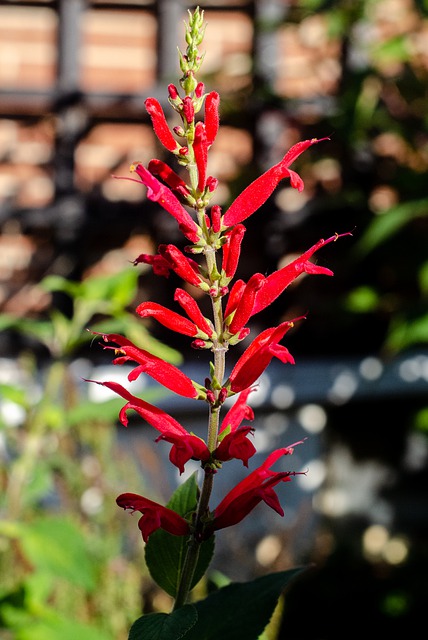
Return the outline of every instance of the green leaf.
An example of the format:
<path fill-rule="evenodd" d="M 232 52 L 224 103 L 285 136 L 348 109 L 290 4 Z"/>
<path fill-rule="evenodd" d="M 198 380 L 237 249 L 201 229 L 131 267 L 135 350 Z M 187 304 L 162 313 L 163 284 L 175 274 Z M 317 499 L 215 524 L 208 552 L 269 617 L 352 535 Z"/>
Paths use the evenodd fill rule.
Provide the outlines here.
<path fill-rule="evenodd" d="M 47 517 L 31 523 L 19 525 L 18 534 L 23 552 L 28 560 L 36 569 L 50 574 L 54 577 L 62 578 L 76 585 L 84 588 L 88 591 L 92 591 L 96 587 L 95 566 L 95 561 L 86 545 L 86 541 L 77 525 L 66 519 Z"/>
<path fill-rule="evenodd" d="M 129 635 L 129 640 L 179 640 L 197 623 L 197 613 L 194 605 L 186 605 L 170 614 L 162 613 L 154 613 L 143 616 L 136 621 L 132 626 Z"/>
<path fill-rule="evenodd" d="M 287 585 L 304 568 L 295 568 L 288 571 L 273 573 L 246 583 L 233 583 L 213 593 L 205 599 L 194 604 L 198 614 L 198 621 L 185 636 L 183 640 L 235 640 L 240 637 L 246 640 L 257 640 L 267 625 L 274 611 L 280 596 Z"/>
<path fill-rule="evenodd" d="M 151 535 L 145 548 L 145 560 L 153 580 L 172 597 L 176 596 L 186 554 L 188 540 L 187 536 L 175 536 L 160 529 Z M 184 517 L 188 516 L 196 509 L 198 496 L 198 487 L 195 473 L 186 480 L 173 494 L 167 506 Z M 195 586 L 204 575 L 211 561 L 214 551 L 214 535 L 211 538 L 201 544 L 198 562 L 193 579 L 191 589 Z"/>

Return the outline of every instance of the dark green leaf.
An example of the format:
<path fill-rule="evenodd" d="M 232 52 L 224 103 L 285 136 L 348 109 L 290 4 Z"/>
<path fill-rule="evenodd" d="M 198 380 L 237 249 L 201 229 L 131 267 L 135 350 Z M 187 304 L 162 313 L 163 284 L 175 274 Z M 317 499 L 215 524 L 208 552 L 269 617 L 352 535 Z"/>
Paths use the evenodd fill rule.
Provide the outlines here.
<path fill-rule="evenodd" d="M 257 640 L 267 625 L 274 611 L 280 596 L 290 580 L 304 569 L 296 568 L 287 571 L 270 574 L 246 583 L 233 583 L 215 592 L 202 601 L 194 603 L 198 614 L 198 621 L 186 635 L 184 640 L 235 640 L 240 637 L 246 640 Z"/>
<path fill-rule="evenodd" d="M 193 605 L 187 605 L 169 614 L 163 613 L 154 613 L 146 615 L 138 619 L 132 626 L 129 635 L 129 640 L 179 640 L 197 623 L 197 612 Z"/>
<path fill-rule="evenodd" d="M 160 529 L 151 535 L 145 549 L 145 555 L 146 563 L 152 577 L 158 585 L 174 598 L 176 595 L 186 554 L 188 540 L 187 536 L 174 536 Z M 185 517 L 189 516 L 195 509 L 197 504 L 198 490 L 196 479 L 196 474 L 192 474 L 174 493 L 167 505 L 171 509 Z M 214 535 L 209 539 L 201 544 L 198 563 L 195 572 L 192 584 L 192 588 L 198 583 L 205 573 L 211 561 L 214 551 Z"/>

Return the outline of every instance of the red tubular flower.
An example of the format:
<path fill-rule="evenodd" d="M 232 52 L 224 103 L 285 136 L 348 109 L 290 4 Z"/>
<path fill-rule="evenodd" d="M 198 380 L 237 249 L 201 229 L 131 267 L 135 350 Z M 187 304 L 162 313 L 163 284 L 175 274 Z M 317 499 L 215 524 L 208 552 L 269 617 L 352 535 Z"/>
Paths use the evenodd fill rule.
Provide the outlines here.
<path fill-rule="evenodd" d="M 254 420 L 254 411 L 247 403 L 248 396 L 255 389 L 250 387 L 240 393 L 236 401 L 223 418 L 219 432 L 220 434 L 229 429 L 233 431 L 238 428 L 244 419 L 249 420 Z"/>
<path fill-rule="evenodd" d="M 216 459 L 222 461 L 227 461 L 234 458 L 242 460 L 245 466 L 248 466 L 248 459 L 253 456 L 256 450 L 252 442 L 249 441 L 247 436 L 255 430 L 251 427 L 247 426 L 241 427 L 243 419 L 254 420 L 254 413 L 251 407 L 247 403 L 248 395 L 255 389 L 249 388 L 240 393 L 237 400 L 224 417 L 219 432 L 219 444 L 213 454 Z"/>
<path fill-rule="evenodd" d="M 243 224 L 236 224 L 231 231 L 224 236 L 228 241 L 222 246 L 222 268 L 227 278 L 233 278 L 236 272 L 239 260 L 242 241 L 246 230 Z"/>
<path fill-rule="evenodd" d="M 148 165 L 148 169 L 154 176 L 159 176 L 166 185 L 180 196 L 184 197 L 188 195 L 189 191 L 187 185 L 184 180 L 165 163 L 163 161 L 156 159 L 152 159 Z"/>
<path fill-rule="evenodd" d="M 285 321 L 277 327 L 267 329 L 258 335 L 238 360 L 233 369 L 229 377 L 230 387 L 233 392 L 239 392 L 249 387 L 257 380 L 267 367 L 273 357 L 276 357 L 284 363 L 288 362 L 294 364 L 294 359 L 286 348 L 278 344 L 290 328 L 294 326 L 294 321 Z"/>
<path fill-rule="evenodd" d="M 173 136 L 170 130 L 161 105 L 154 97 L 148 97 L 145 102 L 146 109 L 151 119 L 154 131 L 157 137 L 164 147 L 166 147 L 169 151 L 174 152 L 176 151 L 179 145 Z"/>
<path fill-rule="evenodd" d="M 159 304 L 154 302 L 145 302 L 136 307 L 136 311 L 141 318 L 149 317 L 153 317 L 164 326 L 178 333 L 192 337 L 207 339 L 208 335 L 200 331 L 198 327 L 194 323 L 178 314 Z"/>
<path fill-rule="evenodd" d="M 114 342 L 120 347 L 104 346 L 105 349 L 113 349 L 121 355 L 114 360 L 112 364 L 123 364 L 124 362 L 133 361 L 139 365 L 132 370 L 128 376 L 129 381 L 136 380 L 141 373 L 146 373 L 161 384 L 172 391 L 182 396 L 192 398 L 196 398 L 200 395 L 194 382 L 184 374 L 180 369 L 156 356 L 142 349 L 140 349 L 123 336 L 116 334 L 100 334 L 105 342 Z"/>
<path fill-rule="evenodd" d="M 258 291 L 263 288 L 265 280 L 264 276 L 259 273 L 255 273 L 249 280 L 243 292 L 238 304 L 232 320 L 227 330 L 232 334 L 238 333 L 245 325 L 251 316 L 253 309 L 255 299 Z"/>
<path fill-rule="evenodd" d="M 190 532 L 190 525 L 184 518 L 172 510 L 142 496 L 137 494 L 130 493 L 120 494 L 116 500 L 119 507 L 126 509 L 131 509 L 133 514 L 136 510 L 142 513 L 142 517 L 139 519 L 138 526 L 142 534 L 143 540 L 147 542 L 151 534 L 160 528 L 174 535 L 188 535 Z"/>
<path fill-rule="evenodd" d="M 208 93 L 205 99 L 205 123 L 207 142 L 208 147 L 212 145 L 217 135 L 219 127 L 219 109 L 220 97 L 218 93 L 213 91 Z"/>
<path fill-rule="evenodd" d="M 194 111 L 194 107 L 192 99 L 190 96 L 186 96 L 183 100 L 182 103 L 183 113 L 187 123 L 190 124 L 193 122 L 195 113 Z"/>
<path fill-rule="evenodd" d="M 211 223 L 214 233 L 218 233 L 221 229 L 221 207 L 218 205 L 213 205 L 211 209 Z M 215 189 L 217 186 L 216 184 Z"/>
<path fill-rule="evenodd" d="M 336 240 L 340 237 L 352 234 L 346 233 L 340 235 L 336 234 L 326 240 L 322 239 L 320 240 L 298 258 L 278 271 L 274 272 L 266 278 L 265 284 L 261 290 L 257 292 L 254 306 L 252 314 L 253 315 L 264 309 L 274 301 L 288 286 L 292 282 L 302 273 L 315 274 L 333 275 L 333 272 L 329 269 L 310 262 L 312 255 L 320 248 L 331 242 Z"/>
<path fill-rule="evenodd" d="M 152 201 L 158 202 L 161 206 L 177 220 L 184 235 L 192 242 L 199 242 L 198 226 L 170 189 L 157 180 L 157 178 L 140 163 L 131 165 L 131 171 L 136 172 L 142 182 L 147 188 L 147 197 Z"/>
<path fill-rule="evenodd" d="M 162 439 L 173 445 L 170 452 L 169 459 L 179 470 L 181 475 L 184 471 L 184 465 L 191 459 L 196 459 L 205 462 L 210 459 L 210 453 L 206 444 L 203 440 L 195 435 L 189 433 L 182 425 L 171 416 L 162 410 L 135 396 L 129 392 L 121 385 L 113 381 L 101 382 L 93 380 L 86 380 L 89 382 L 94 382 L 111 390 L 124 398 L 127 402 L 121 410 L 118 417 L 125 428 L 128 424 L 127 411 L 133 410 L 162 434 L 155 441 Z"/>
<path fill-rule="evenodd" d="M 242 426 L 225 435 L 216 449 L 213 454 L 214 458 L 220 461 L 228 461 L 232 459 L 237 459 L 242 460 L 244 466 L 248 467 L 248 460 L 256 453 L 256 449 L 252 442 L 249 441 L 247 436 L 255 430 L 249 426 Z"/>
<path fill-rule="evenodd" d="M 187 258 L 175 245 L 170 244 L 168 245 L 159 245 L 159 254 L 169 263 L 172 270 L 184 280 L 190 284 L 207 291 L 209 287 L 198 273 L 198 267 L 196 262 Z"/>
<path fill-rule="evenodd" d="M 272 167 L 249 185 L 233 202 L 225 214 L 223 221 L 226 226 L 232 226 L 244 220 L 251 215 L 264 204 L 269 197 L 283 178 L 289 177 L 291 182 L 292 187 L 302 191 L 304 187 L 304 183 L 300 176 L 289 168 L 293 161 L 303 152 L 312 145 L 326 139 L 327 138 L 306 140 L 298 143 L 291 148 L 280 162 Z"/>
<path fill-rule="evenodd" d="M 206 319 L 202 314 L 195 300 L 191 295 L 181 288 L 177 288 L 174 295 L 174 300 L 178 302 L 185 311 L 189 317 L 195 324 L 201 332 L 205 333 L 208 337 L 212 337 L 213 333 L 213 329 L 212 328 Z"/>
<path fill-rule="evenodd" d="M 204 191 L 206 184 L 206 176 L 208 157 L 208 147 L 205 126 L 202 122 L 198 122 L 195 127 L 195 131 L 193 147 L 194 151 L 195 159 L 198 171 L 198 189 L 201 193 Z"/>
<path fill-rule="evenodd" d="M 281 456 L 292 454 L 294 446 L 302 442 L 298 442 L 288 447 L 279 449 L 271 453 L 262 465 L 249 474 L 245 479 L 240 482 L 227 494 L 214 511 L 214 519 L 206 527 L 205 536 L 209 537 L 214 531 L 237 524 L 244 518 L 262 501 L 283 517 L 284 513 L 274 489 L 278 483 L 290 481 L 292 476 L 298 472 L 274 472 L 269 469 Z"/>
<path fill-rule="evenodd" d="M 242 280 L 236 280 L 231 289 L 228 298 L 224 314 L 224 318 L 228 318 L 229 315 L 235 311 L 241 298 L 246 286 L 245 282 Z"/>
<path fill-rule="evenodd" d="M 141 263 L 151 265 L 155 274 L 160 276 L 169 277 L 171 269 L 170 263 L 161 256 L 157 254 L 156 255 L 146 254 L 140 254 L 133 262 L 134 266 Z"/>

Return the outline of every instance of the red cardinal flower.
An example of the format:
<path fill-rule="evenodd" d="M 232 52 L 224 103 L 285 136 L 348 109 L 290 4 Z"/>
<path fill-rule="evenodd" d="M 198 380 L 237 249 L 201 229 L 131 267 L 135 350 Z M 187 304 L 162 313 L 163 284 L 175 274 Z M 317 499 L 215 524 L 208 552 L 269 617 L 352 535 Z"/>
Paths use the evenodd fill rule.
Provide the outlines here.
<path fill-rule="evenodd" d="M 113 361 L 113 364 L 122 364 L 129 361 L 137 362 L 138 366 L 132 370 L 128 376 L 129 381 L 136 380 L 141 373 L 145 373 L 167 388 L 181 396 L 192 398 L 196 398 L 201 397 L 200 386 L 195 383 L 183 373 L 180 369 L 156 356 L 144 350 L 139 348 L 126 338 L 118 334 L 100 334 L 105 342 L 113 342 L 117 344 L 119 348 L 112 346 L 104 346 L 105 349 L 114 349 L 118 355 Z"/>
<path fill-rule="evenodd" d="M 235 365 L 230 375 L 229 379 L 230 387 L 233 392 L 239 392 L 249 387 L 257 380 L 267 367 L 273 357 L 276 357 L 284 363 L 288 362 L 294 364 L 294 359 L 287 349 L 278 343 L 284 336 L 294 325 L 294 321 L 285 321 L 277 327 L 269 328 L 258 335 L 244 352 Z"/>
<path fill-rule="evenodd" d="M 263 464 L 252 472 L 229 492 L 214 511 L 214 520 L 207 525 L 205 533 L 207 537 L 217 530 L 237 524 L 244 518 L 262 501 L 283 517 L 284 513 L 274 489 L 279 482 L 286 482 L 291 480 L 291 476 L 295 475 L 299 472 L 273 472 L 270 468 L 280 457 L 293 453 L 293 447 L 304 442 L 300 441 L 288 447 L 277 449 L 269 455 Z"/>
<path fill-rule="evenodd" d="M 190 433 L 177 421 L 171 416 L 162 410 L 139 398 L 130 393 L 120 384 L 112 381 L 100 382 L 93 380 L 86 380 L 89 382 L 94 382 L 105 387 L 110 389 L 128 401 L 121 410 L 118 417 L 125 428 L 128 424 L 127 411 L 133 410 L 162 434 L 155 441 L 164 440 L 173 445 L 170 452 L 169 459 L 179 470 L 181 475 L 184 471 L 184 465 L 191 459 L 201 460 L 203 462 L 207 462 L 210 458 L 210 453 L 206 444 L 203 440 L 195 435 Z"/>
<path fill-rule="evenodd" d="M 137 511 L 142 512 L 142 517 L 139 519 L 138 526 L 142 534 L 143 540 L 147 542 L 151 534 L 160 528 L 174 535 L 186 535 L 190 533 L 190 525 L 184 518 L 172 510 L 142 496 L 137 494 L 130 493 L 120 494 L 116 500 L 118 506 L 126 509 L 131 509 L 133 513 Z"/>
<path fill-rule="evenodd" d="M 348 232 L 343 234 L 336 234 L 326 240 L 322 239 L 299 257 L 281 269 L 267 276 L 264 285 L 256 294 L 254 307 L 251 315 L 254 315 L 268 306 L 302 273 L 314 274 L 333 275 L 332 271 L 326 267 L 318 266 L 309 260 L 318 249 L 333 241 L 343 236 L 352 235 Z"/>
<path fill-rule="evenodd" d="M 223 221 L 226 226 L 232 226 L 244 220 L 251 215 L 265 203 L 282 179 L 289 177 L 291 182 L 292 187 L 302 191 L 304 187 L 304 183 L 300 176 L 288 167 L 309 147 L 328 138 L 314 139 L 302 141 L 293 146 L 287 153 L 282 160 L 252 182 L 233 202 L 225 214 Z"/>
<path fill-rule="evenodd" d="M 159 140 L 168 150 L 172 152 L 176 151 L 179 146 L 168 126 L 162 107 L 158 101 L 152 97 L 148 97 L 145 102 L 146 109 L 151 119 L 154 131 Z"/>

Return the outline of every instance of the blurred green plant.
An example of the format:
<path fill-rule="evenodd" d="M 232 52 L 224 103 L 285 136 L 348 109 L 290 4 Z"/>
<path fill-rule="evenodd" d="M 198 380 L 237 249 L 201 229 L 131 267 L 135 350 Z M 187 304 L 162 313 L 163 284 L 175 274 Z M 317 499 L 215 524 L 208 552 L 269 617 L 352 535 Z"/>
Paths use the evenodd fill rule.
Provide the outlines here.
<path fill-rule="evenodd" d="M 73 368 L 73 359 L 80 347 L 92 339 L 91 331 L 122 331 L 163 358 L 179 363 L 179 356 L 174 350 L 153 339 L 141 322 L 127 310 L 136 295 L 138 273 L 130 269 L 114 275 L 71 282 L 59 276 L 48 276 L 39 285 L 46 291 L 67 294 L 73 311 L 68 315 L 57 308 L 50 308 L 46 318 L 29 318 L 0 317 L 0 329 L 17 331 L 44 344 L 49 354 L 43 367 L 29 351 L 19 354 L 15 362 L 5 362 L 6 378 L 0 384 L 0 457 L 3 461 L 0 474 L 0 626 L 2 637 L 20 640 L 117 640 L 126 638 L 130 624 L 141 612 L 141 557 L 131 544 L 126 555 L 123 548 L 123 534 L 118 524 L 117 507 L 113 498 L 120 484 L 134 479 L 141 486 L 141 473 L 135 461 L 116 447 L 115 426 L 121 402 L 117 398 L 93 403 Z"/>

